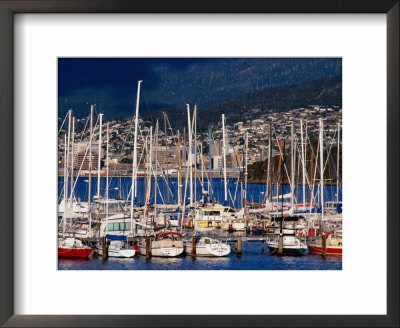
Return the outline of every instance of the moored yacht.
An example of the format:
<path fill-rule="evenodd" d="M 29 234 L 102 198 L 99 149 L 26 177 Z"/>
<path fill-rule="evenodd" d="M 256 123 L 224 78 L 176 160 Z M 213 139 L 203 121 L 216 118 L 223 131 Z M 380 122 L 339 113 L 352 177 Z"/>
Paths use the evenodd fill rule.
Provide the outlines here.
<path fill-rule="evenodd" d="M 226 256 L 230 253 L 231 249 L 229 245 L 220 241 L 216 239 L 204 236 L 196 236 L 195 244 L 196 250 L 196 256 L 208 256 L 219 257 Z M 192 240 L 188 240 L 185 244 L 185 250 L 187 254 L 192 254 Z"/>
<path fill-rule="evenodd" d="M 95 255 L 97 251 L 96 248 L 92 248 L 88 246 L 83 244 L 81 240 L 71 237 L 66 238 L 59 238 L 58 245 L 58 257 L 69 258 L 87 258 L 92 255 Z"/>

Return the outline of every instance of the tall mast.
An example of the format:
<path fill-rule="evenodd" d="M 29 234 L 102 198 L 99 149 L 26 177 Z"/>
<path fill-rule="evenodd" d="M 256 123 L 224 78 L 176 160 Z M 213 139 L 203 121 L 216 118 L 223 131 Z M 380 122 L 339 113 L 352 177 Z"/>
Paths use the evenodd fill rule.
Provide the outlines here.
<path fill-rule="evenodd" d="M 182 199 L 182 186 L 181 163 L 181 156 L 180 137 L 180 133 L 178 129 L 177 133 L 178 141 L 178 169 L 179 167 L 178 174 L 178 207 L 182 206 L 181 205 Z"/>
<path fill-rule="evenodd" d="M 338 129 L 337 146 L 337 191 L 337 195 L 336 200 L 338 204 L 339 201 L 339 176 L 340 158 L 340 152 L 339 154 L 340 148 L 340 122 L 338 122 Z"/>
<path fill-rule="evenodd" d="M 204 173 L 203 175 L 204 170 L 203 155 L 203 143 L 201 143 L 200 146 L 200 154 L 201 170 L 201 181 L 202 189 L 204 192 Z"/>
<path fill-rule="evenodd" d="M 67 146 L 66 166 L 67 172 L 66 179 L 64 182 L 64 187 L 66 191 L 66 196 L 69 197 L 69 163 L 70 151 L 70 147 L 71 127 L 71 122 L 72 110 L 69 110 L 68 119 L 68 127 Z M 66 209 L 67 203 L 65 203 L 65 207 L 64 212 L 66 212 Z M 72 190 L 72 185 L 71 188 Z"/>
<path fill-rule="evenodd" d="M 187 104 L 188 122 L 188 135 L 189 141 L 188 139 L 189 159 L 189 165 L 190 185 L 190 207 L 192 207 L 193 201 L 193 178 L 192 157 L 192 138 L 190 113 L 190 109 L 189 104 Z"/>
<path fill-rule="evenodd" d="M 323 125 L 322 118 L 319 118 L 319 125 L 320 129 L 319 133 L 320 151 L 320 170 L 321 178 L 320 176 L 321 190 L 321 202 L 322 220 L 324 216 L 324 171 L 323 152 Z"/>
<path fill-rule="evenodd" d="M 70 162 L 71 168 L 71 190 L 70 195 L 71 199 L 73 197 L 73 193 L 72 188 L 73 190 L 74 172 L 74 149 L 75 131 L 75 117 L 73 117 L 72 120 L 72 134 L 71 138 L 72 142 L 71 147 L 71 164 Z"/>
<path fill-rule="evenodd" d="M 155 134 L 155 141 L 154 139 L 155 147 L 155 163 L 154 168 L 155 166 L 154 175 L 155 180 L 154 183 L 154 208 L 156 212 L 157 198 L 157 185 L 158 187 L 157 174 L 158 156 L 158 134 L 159 124 L 157 119 L 156 123 Z"/>
<path fill-rule="evenodd" d="M 194 171 L 195 175 L 194 184 L 194 199 L 197 200 L 197 106 L 195 103 L 194 108 L 194 114 L 193 118 L 194 122 L 194 154 L 195 162 Z"/>
<path fill-rule="evenodd" d="M 64 137 L 64 181 L 63 179 L 64 185 L 64 214 L 66 210 L 67 194 L 67 166 L 66 164 L 68 159 L 67 158 L 67 134 L 65 134 Z"/>
<path fill-rule="evenodd" d="M 210 174 L 209 181 L 209 195 L 211 195 L 212 189 L 212 139 L 211 130 L 210 127 L 208 132 L 209 138 L 209 176 Z"/>
<path fill-rule="evenodd" d="M 151 187 L 151 179 L 152 163 L 153 141 L 153 130 L 151 125 L 150 129 L 150 133 L 149 152 L 149 158 L 148 162 L 149 162 L 148 168 L 149 166 L 148 183 L 148 197 L 147 195 L 148 200 L 148 204 L 150 203 Z"/>
<path fill-rule="evenodd" d="M 305 173 L 306 175 L 307 169 L 307 150 L 308 134 L 308 130 L 307 121 L 306 119 L 305 126 L 305 132 L 304 149 L 304 159 Z M 312 204 L 311 195 L 311 191 L 309 197 L 310 209 L 311 207 L 311 202 Z M 310 181 L 310 187 L 311 185 L 311 179 Z M 312 173 L 312 168 L 311 171 Z M 312 174 L 311 172 L 310 174 Z"/>
<path fill-rule="evenodd" d="M 291 184 L 290 182 L 291 190 L 291 208 L 294 208 L 294 196 L 295 180 L 294 182 L 295 174 L 295 160 L 294 153 L 295 155 L 294 148 L 294 130 L 293 121 L 291 124 Z"/>
<path fill-rule="evenodd" d="M 166 166 L 167 170 L 166 171 L 166 175 L 167 193 L 167 201 L 168 205 L 170 201 L 169 198 L 169 194 L 168 187 L 169 189 L 168 178 L 169 171 L 168 173 L 169 168 L 168 161 L 168 153 L 167 140 L 167 136 L 166 119 L 166 114 L 164 111 L 164 128 L 165 146 L 165 152 Z"/>
<path fill-rule="evenodd" d="M 269 198 L 271 206 L 272 204 L 272 174 L 271 170 L 272 158 L 272 123 L 270 120 L 269 125 L 269 146 L 268 153 L 269 151 L 268 160 L 268 175 L 267 179 L 269 184 Z"/>
<path fill-rule="evenodd" d="M 149 156 L 147 156 L 148 165 L 147 166 L 148 173 L 147 176 L 147 191 L 146 198 L 145 202 L 147 207 L 147 204 L 150 204 L 151 186 L 151 165 L 153 158 L 152 159 L 153 145 L 153 128 L 151 125 L 150 130 L 149 150 Z"/>
<path fill-rule="evenodd" d="M 282 217 L 281 224 L 281 234 L 283 231 L 282 232 L 283 218 L 283 200 L 284 188 L 285 170 L 284 158 L 285 154 L 285 141 L 283 141 L 283 146 L 282 151 L 283 149 L 282 159 L 281 166 L 282 164 L 281 172 L 282 176 L 282 180 L 281 182 L 282 186 L 281 191 L 282 189 L 281 198 L 281 213 Z"/>
<path fill-rule="evenodd" d="M 279 169 L 278 176 L 277 193 L 277 197 L 278 205 L 279 205 L 279 196 L 280 190 L 281 176 L 283 153 L 282 155 L 283 140 L 280 140 L 279 145 L 279 160 L 278 171 Z M 279 210 L 279 206 L 278 206 L 278 210 Z"/>
<path fill-rule="evenodd" d="M 75 130 L 75 117 L 73 117 L 72 120 L 72 133 L 71 140 L 72 138 L 71 145 L 71 179 L 70 198 L 70 203 L 72 206 L 73 202 L 73 195 L 74 169 L 74 148 Z M 70 229 L 72 225 L 72 216 L 70 219 Z"/>
<path fill-rule="evenodd" d="M 103 114 L 99 114 L 99 136 L 98 140 L 99 144 L 98 145 L 98 167 L 97 186 L 97 198 L 101 197 L 100 196 L 100 178 L 101 160 L 101 154 L 102 136 L 102 120 Z"/>
<path fill-rule="evenodd" d="M 148 153 L 147 144 L 148 134 L 145 139 L 144 145 L 143 160 L 143 166 L 144 164 L 143 172 L 144 176 L 143 180 L 144 190 L 144 199 L 145 215 L 147 219 L 147 202 L 146 204 L 147 196 L 147 183 L 146 179 L 147 179 L 146 169 L 148 169 L 148 165 L 147 167 L 146 162 L 148 159 Z"/>
<path fill-rule="evenodd" d="M 90 114 L 90 127 L 89 146 L 89 176 L 88 195 L 88 202 L 89 220 L 89 231 L 91 231 L 91 194 L 92 166 L 92 143 L 93 123 L 93 105 L 91 105 Z"/>
<path fill-rule="evenodd" d="M 223 157 L 224 175 L 224 200 L 227 201 L 227 186 L 226 167 L 226 150 L 225 131 L 225 116 L 226 115 L 222 114 L 222 121 L 223 139 Z"/>
<path fill-rule="evenodd" d="M 136 103 L 135 124 L 134 146 L 133 157 L 133 169 L 132 176 L 131 197 L 131 207 L 130 211 L 131 227 L 131 232 L 133 232 L 133 206 L 134 198 L 136 194 L 136 186 L 135 182 L 137 173 L 137 148 L 138 126 L 138 121 L 139 107 L 140 93 L 140 89 L 141 83 L 144 81 L 140 80 L 138 83 L 137 96 Z"/>
<path fill-rule="evenodd" d="M 303 123 L 302 119 L 300 119 L 301 137 L 301 148 L 302 166 L 302 172 L 303 196 L 303 211 L 305 211 L 305 172 L 305 156 L 304 147 L 303 128 Z"/>
<path fill-rule="evenodd" d="M 248 132 L 246 132 L 245 149 L 245 171 L 244 192 L 244 199 L 247 200 L 247 188 L 248 170 Z"/>
<path fill-rule="evenodd" d="M 106 156 L 106 217 L 108 221 L 109 210 L 109 206 L 108 202 L 109 196 L 109 122 L 107 122 L 107 132 L 106 139 L 107 137 Z M 108 227 L 108 222 L 107 225 Z"/>
<path fill-rule="evenodd" d="M 68 156 L 67 137 L 67 133 L 65 134 L 64 143 L 65 148 L 64 151 L 64 200 L 64 211 L 62 219 L 62 236 L 64 239 L 65 235 L 66 217 L 67 209 L 68 183 Z"/>

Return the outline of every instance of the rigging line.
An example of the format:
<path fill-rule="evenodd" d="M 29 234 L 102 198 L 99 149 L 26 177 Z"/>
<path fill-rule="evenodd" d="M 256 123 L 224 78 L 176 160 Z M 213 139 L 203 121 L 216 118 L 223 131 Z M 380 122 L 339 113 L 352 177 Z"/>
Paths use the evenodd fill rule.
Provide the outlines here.
<path fill-rule="evenodd" d="M 82 141 L 85 136 L 86 131 L 88 123 L 89 123 L 90 115 L 89 115 L 86 120 L 86 122 L 83 130 L 82 131 L 82 135 L 80 140 L 79 143 L 82 142 Z"/>
<path fill-rule="evenodd" d="M 142 152 L 139 158 L 139 160 L 137 164 L 137 171 L 139 168 L 139 164 L 140 166 L 141 162 L 144 152 L 144 148 L 143 146 Z M 127 199 L 126 199 L 128 202 L 132 191 L 132 185 L 130 188 L 129 194 L 128 192 Z M 133 176 L 133 171 L 132 174 Z"/>
<path fill-rule="evenodd" d="M 315 182 L 317 170 L 317 165 L 315 165 L 315 167 L 313 179 L 313 183 L 311 187 L 312 191 L 310 197 L 310 205 L 313 204 L 313 201 L 316 201 L 317 197 L 317 193 L 314 194 L 315 186 Z M 318 163 L 319 155 L 319 146 L 320 148 L 319 142 L 317 148 L 317 153 L 316 157 L 315 162 Z M 310 206 L 310 213 L 311 215 L 312 207 L 312 206 Z M 311 145 L 310 143 L 310 148 L 312 148 Z M 319 184 L 318 187 L 319 189 Z M 318 188 L 317 191 L 319 190 Z"/>
<path fill-rule="evenodd" d="M 68 110 L 67 113 L 64 119 L 58 132 L 58 136 L 59 135 L 63 127 L 67 117 L 68 117 Z"/>
<path fill-rule="evenodd" d="M 328 155 L 326 161 L 326 162 L 324 166 L 324 170 L 327 166 L 327 162 L 328 164 L 329 156 L 331 158 L 332 162 L 336 177 L 339 180 L 338 174 L 336 168 L 335 162 L 333 158 L 333 156 L 331 150 L 333 146 L 333 143 L 331 143 L 328 151 L 328 148 L 327 151 Z M 326 135 L 324 136 L 326 141 L 327 144 L 327 133 L 323 133 Z M 336 136 L 336 130 L 333 137 L 334 139 Z"/>
<path fill-rule="evenodd" d="M 173 193 L 168 184 L 166 184 L 167 188 L 167 193 L 168 191 L 171 196 L 172 196 L 173 200 L 173 201 L 177 201 L 176 200 Z M 165 173 L 164 175 L 163 170 L 161 170 L 161 176 L 164 180 L 166 183 Z M 161 166 L 159 164 L 160 164 L 157 160 L 157 164 L 158 164 L 160 169 L 161 169 Z M 157 165 L 156 167 L 157 170 Z"/>
<path fill-rule="evenodd" d="M 234 199 L 233 201 L 232 195 L 229 188 L 228 187 L 228 191 L 232 204 L 233 208 L 235 208 L 234 203 Z"/>
<path fill-rule="evenodd" d="M 75 169 L 74 168 L 74 162 L 76 157 L 74 157 L 79 155 L 75 152 L 74 153 L 72 159 L 71 168 L 67 168 L 68 173 L 70 173 L 72 175 Z M 99 121 L 99 117 L 98 117 L 96 122 L 95 123 L 94 129 L 95 129 Z M 93 141 L 94 137 L 92 133 L 92 135 L 89 139 L 90 142 Z M 86 155 L 88 149 L 87 147 L 84 158 L 82 162 L 83 163 L 84 163 Z M 79 177 L 79 175 L 80 169 L 77 174 L 77 177 Z M 89 145 L 86 146 L 89 147 Z M 72 195 L 72 190 L 71 193 Z"/>
<path fill-rule="evenodd" d="M 72 185 L 71 195 L 70 199 L 68 201 L 69 209 L 71 209 L 72 203 L 73 194 L 75 189 L 75 187 L 77 183 L 78 179 L 75 179 L 73 186 Z M 84 157 L 81 164 L 80 168 L 79 168 L 77 176 L 79 176 L 80 172 L 82 169 L 83 165 L 85 161 L 86 156 L 89 149 L 89 145 L 87 145 Z M 64 216 L 66 212 L 66 211 L 67 210 L 64 210 Z M 67 208 L 65 203 L 65 209 L 66 209 Z M 88 200 L 88 204 L 89 202 L 91 200 Z M 94 135 L 90 136 L 93 137 L 93 136 Z M 91 137 L 90 139 L 92 139 Z M 97 125 L 97 122 L 96 123 Z"/>
<path fill-rule="evenodd" d="M 164 199 L 161 193 L 161 190 L 159 184 L 156 184 L 155 186 L 156 190 L 158 189 L 159 194 L 161 198 L 162 203 L 165 204 Z M 150 168 L 154 176 L 155 176 L 155 175 L 157 168 L 157 164 L 155 164 L 156 166 L 155 171 L 152 164 L 151 167 L 152 168 Z"/>
<path fill-rule="evenodd" d="M 286 164 L 287 160 L 288 162 L 289 156 L 287 156 L 286 161 L 281 150 L 279 146 L 279 151 L 281 157 L 282 155 L 284 170 L 285 172 L 289 183 L 290 185 L 290 179 L 288 171 Z M 275 134 L 275 138 L 278 144 L 279 144 L 279 141 L 276 135 Z"/>
<path fill-rule="evenodd" d="M 153 110 L 150 106 L 145 93 L 144 88 L 141 89 L 142 93 L 147 109 L 146 114 L 147 112 L 150 117 L 151 124 L 154 125 L 153 123 L 155 123 L 153 118 L 152 111 Z"/>

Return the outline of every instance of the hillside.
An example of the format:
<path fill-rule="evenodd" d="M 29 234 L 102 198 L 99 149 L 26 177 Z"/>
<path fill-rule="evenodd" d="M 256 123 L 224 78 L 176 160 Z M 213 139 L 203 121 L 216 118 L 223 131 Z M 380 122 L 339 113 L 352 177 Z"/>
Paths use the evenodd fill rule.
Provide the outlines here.
<path fill-rule="evenodd" d="M 292 85 L 308 81 L 312 81 L 322 77 L 330 77 L 342 74 L 342 62 L 340 58 L 118 58 L 65 58 L 59 60 L 58 107 L 60 117 L 64 116 L 68 109 L 72 108 L 77 117 L 87 117 L 90 105 L 96 103 L 98 109 L 105 113 L 105 119 L 112 119 L 119 116 L 126 117 L 132 115 L 135 105 L 137 84 L 137 80 L 143 80 L 140 105 L 141 113 L 158 109 L 165 109 L 184 108 L 186 103 L 197 104 L 200 109 L 214 108 L 217 104 L 222 107 L 230 105 L 229 101 L 238 97 L 274 87 Z"/>
<path fill-rule="evenodd" d="M 239 97 L 216 104 L 207 109 L 198 108 L 198 126 L 200 130 L 213 126 L 219 125 L 221 120 L 221 114 L 224 113 L 228 123 L 252 119 L 268 112 L 279 112 L 311 105 L 330 106 L 342 106 L 342 75 L 328 78 L 323 78 L 312 81 L 286 86 L 268 88 L 254 92 L 249 93 Z M 146 120 L 151 121 L 154 126 L 157 119 L 163 122 L 163 112 L 166 112 L 171 123 L 174 128 L 182 129 L 187 126 L 187 116 L 185 107 L 180 109 L 173 109 L 155 110 L 143 113 L 141 116 Z M 257 113 L 253 113 L 252 109 L 260 109 Z"/>

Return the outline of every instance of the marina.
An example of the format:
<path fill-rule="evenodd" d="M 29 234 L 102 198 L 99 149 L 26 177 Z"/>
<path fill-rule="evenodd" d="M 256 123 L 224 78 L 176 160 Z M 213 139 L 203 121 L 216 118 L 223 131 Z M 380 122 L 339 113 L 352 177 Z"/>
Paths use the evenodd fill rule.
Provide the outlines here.
<path fill-rule="evenodd" d="M 95 104 L 90 105 L 89 116 L 77 135 L 76 119 L 70 108 L 59 128 L 59 152 L 58 209 L 58 247 L 59 269 L 79 269 L 84 262 L 86 268 L 104 268 L 117 270 L 122 261 L 130 261 L 129 269 L 170 269 L 173 262 L 182 269 L 202 270 L 201 261 L 207 265 L 214 263 L 228 270 L 287 269 L 281 263 L 302 263 L 302 269 L 341 269 L 342 244 L 342 211 L 340 166 L 340 121 L 324 130 L 325 115 L 319 117 L 310 128 L 303 119 L 288 121 L 283 131 L 271 119 L 267 125 L 267 136 L 264 147 L 265 161 L 256 161 L 261 155 L 249 137 L 250 128 L 243 133 L 239 143 L 241 147 L 234 146 L 231 141 L 232 129 L 223 112 L 218 123 L 222 127 L 213 135 L 211 127 L 201 139 L 197 105 L 186 104 L 187 125 L 181 130 L 172 127 L 167 114 L 163 113 L 164 130 L 158 121 L 148 127 L 139 117 L 140 99 L 143 80 L 138 80 L 135 113 L 131 120 L 130 136 L 125 142 L 125 157 L 118 153 L 115 142 L 121 132 L 107 122 L 103 123 L 103 113 L 98 113 Z M 158 265 L 133 265 L 139 258 Z M 292 257 L 290 262 L 269 260 L 275 258 Z M 99 267 L 99 256 L 104 264 Z M 198 260 L 206 257 L 213 260 Z M 259 179 L 261 183 L 250 183 Z M 248 256 L 250 261 L 242 260 Z"/>

